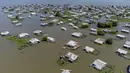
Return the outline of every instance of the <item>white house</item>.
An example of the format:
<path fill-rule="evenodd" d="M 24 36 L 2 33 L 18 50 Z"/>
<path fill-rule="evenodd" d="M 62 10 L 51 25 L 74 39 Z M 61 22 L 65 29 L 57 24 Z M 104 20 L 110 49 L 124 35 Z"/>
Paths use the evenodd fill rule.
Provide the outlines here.
<path fill-rule="evenodd" d="M 65 30 L 63 31 L 68 30 L 64 27 L 61 27 L 61 30 Z"/>
<path fill-rule="evenodd" d="M 97 32 L 97 29 L 93 28 L 90 28 L 90 31 Z"/>
<path fill-rule="evenodd" d="M 17 36 L 20 38 L 30 37 L 29 36 L 29 34 L 27 33 L 21 33 Z"/>
<path fill-rule="evenodd" d="M 51 37 L 47 37 L 47 41 L 50 42 L 55 42 L 56 40 L 55 39 Z"/>
<path fill-rule="evenodd" d="M 125 33 L 129 33 L 129 30 L 124 29 L 120 30 Z"/>
<path fill-rule="evenodd" d="M 124 55 L 125 55 L 129 52 L 125 50 L 119 48 L 116 52 L 117 53 Z"/>
<path fill-rule="evenodd" d="M 41 21 L 46 20 L 46 18 L 40 18 Z"/>
<path fill-rule="evenodd" d="M 101 44 L 102 45 L 105 41 L 105 39 L 99 38 L 95 40 L 95 43 Z"/>
<path fill-rule="evenodd" d="M 63 21 L 59 21 L 61 22 L 58 22 L 58 25 L 63 24 Z"/>
<path fill-rule="evenodd" d="M 126 37 L 126 36 L 119 34 L 117 34 L 116 37 L 123 39 L 127 38 Z"/>
<path fill-rule="evenodd" d="M 73 23 L 69 23 L 70 26 L 74 26 L 74 24 Z"/>
<path fill-rule="evenodd" d="M 130 27 L 130 24 L 126 24 L 125 27 Z"/>
<path fill-rule="evenodd" d="M 89 33 L 94 35 L 98 35 L 97 32 L 91 31 Z"/>
<path fill-rule="evenodd" d="M 36 13 L 34 12 L 32 12 L 31 15 L 36 15 Z"/>
<path fill-rule="evenodd" d="M 64 69 L 60 69 L 63 71 L 60 73 L 70 73 L 71 71 L 72 70 Z"/>
<path fill-rule="evenodd" d="M 22 20 L 25 18 L 20 16 L 19 19 Z"/>
<path fill-rule="evenodd" d="M 9 15 L 6 17 L 10 18 L 14 16 L 13 15 Z"/>
<path fill-rule="evenodd" d="M 91 47 L 87 46 L 83 49 L 88 53 L 90 53 L 94 52 L 95 49 Z"/>
<path fill-rule="evenodd" d="M 20 21 L 16 20 L 11 22 L 13 23 L 14 24 L 15 24 L 19 22 Z"/>
<path fill-rule="evenodd" d="M 8 31 L 5 31 L 0 33 L 2 36 L 6 36 L 10 34 L 9 33 Z"/>
<path fill-rule="evenodd" d="M 21 26 L 23 24 L 21 23 L 16 23 L 15 26 Z"/>
<path fill-rule="evenodd" d="M 130 41 L 126 41 L 124 45 L 123 46 L 123 47 L 128 48 L 130 49 Z"/>
<path fill-rule="evenodd" d="M 31 18 L 30 14 L 28 17 L 29 18 Z"/>
<path fill-rule="evenodd" d="M 75 37 L 79 38 L 83 36 L 83 34 L 79 32 L 73 32 L 71 35 Z"/>
<path fill-rule="evenodd" d="M 40 30 L 36 30 L 32 32 L 37 35 L 41 35 L 42 33 L 42 31 Z"/>
<path fill-rule="evenodd" d="M 78 42 L 71 40 L 69 42 L 65 44 L 66 46 L 71 47 L 73 48 L 71 49 L 76 49 L 81 45 L 78 45 Z"/>
<path fill-rule="evenodd" d="M 74 25 L 73 28 L 75 29 L 79 29 L 79 27 Z"/>
<path fill-rule="evenodd" d="M 79 56 L 71 52 L 69 52 L 64 56 L 67 57 L 70 62 L 73 62 L 78 59 Z"/>
<path fill-rule="evenodd" d="M 91 66 L 98 70 L 101 70 L 106 67 L 107 63 L 99 59 L 95 60 L 90 66 Z"/>
<path fill-rule="evenodd" d="M 36 38 L 33 38 L 29 40 L 29 43 L 32 44 L 36 44 L 40 43 L 40 40 Z"/>

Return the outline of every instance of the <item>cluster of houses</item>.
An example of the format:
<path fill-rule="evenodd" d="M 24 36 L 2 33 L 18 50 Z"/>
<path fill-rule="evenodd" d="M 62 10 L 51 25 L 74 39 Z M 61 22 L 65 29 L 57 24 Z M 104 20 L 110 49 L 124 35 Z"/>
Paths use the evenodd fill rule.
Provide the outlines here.
<path fill-rule="evenodd" d="M 107 20 L 110 20 L 111 17 L 118 15 L 125 14 L 121 16 L 120 17 L 124 18 L 128 18 L 128 20 L 130 16 L 128 17 L 127 14 L 130 13 L 126 10 L 122 10 L 122 8 L 121 6 L 96 6 L 98 7 L 92 6 L 83 6 L 79 5 L 75 6 L 67 5 L 60 6 L 54 5 L 36 5 L 34 4 L 30 5 L 25 5 L 21 7 L 19 6 L 13 6 L 9 8 L 10 10 L 10 8 L 17 12 L 17 14 L 16 16 L 11 13 L 14 11 L 9 11 L 8 8 L 3 6 L 3 12 L 6 13 L 10 13 L 6 16 L 11 19 L 16 19 L 11 22 L 16 26 L 21 26 L 22 24 L 23 23 L 19 22 L 25 18 L 21 16 L 26 12 L 27 13 L 29 13 L 28 18 L 32 18 L 33 15 L 39 16 L 38 15 L 41 11 L 40 20 L 43 21 L 47 20 L 47 18 L 51 18 L 52 19 L 51 21 L 47 22 L 41 22 L 40 26 L 45 27 L 50 25 L 51 24 L 48 22 L 54 22 L 52 24 L 54 23 L 58 25 L 61 25 L 65 23 L 64 21 L 60 20 L 60 18 L 65 19 L 67 18 L 67 25 L 68 25 L 77 30 L 79 29 L 79 26 L 75 24 L 79 22 L 83 22 L 82 25 L 86 25 L 86 23 L 91 24 L 92 24 L 98 21 L 95 20 L 100 20 L 101 17 L 103 17 Z M 91 66 L 98 70 L 101 70 L 106 67 L 107 63 L 99 59 L 97 59 L 89 66 Z M 66 43 L 65 44 L 64 48 L 75 50 L 79 48 L 81 46 L 78 41 L 71 40 Z M 79 58 L 79 55 L 76 54 L 71 52 L 69 52 L 65 54 L 65 56 L 68 60 L 69 61 L 73 63 L 74 62 Z M 128 54 L 128 51 L 124 50 L 119 48 L 116 52 L 118 54 L 122 56 L 122 54 L 125 58 L 129 58 L 129 57 L 125 55 Z M 78 38 L 81 38 L 86 36 L 82 33 L 78 31 L 71 33 L 71 36 Z M 86 46 L 83 50 L 88 53 L 92 53 L 96 51 L 97 50 L 89 46 Z M 101 45 L 105 43 L 105 39 L 102 38 L 98 38 L 94 40 L 94 43 L 96 43 Z M 40 40 L 37 38 L 31 38 L 28 42 L 31 44 L 36 44 L 40 43 Z M 23 38 L 30 37 L 30 34 L 26 33 L 21 33 L 16 36 L 19 38 Z M 97 34 L 98 29 L 94 28 L 90 28 L 89 33 L 94 35 L 98 35 L 98 32 Z M 127 38 L 126 35 L 120 34 L 116 34 L 116 37 L 121 39 L 125 39 Z M 41 35 L 44 33 L 40 30 L 36 30 L 32 32 L 34 33 L 33 34 L 37 35 Z M 10 33 L 9 31 L 5 31 L 0 33 L 1 36 L 6 36 L 10 35 Z M 125 48 L 129 48 L 130 50 L 130 41 L 126 41 L 123 46 Z M 55 38 L 49 37 L 47 37 L 47 41 L 50 42 L 54 42 L 56 41 Z M 130 32 L 129 30 L 124 28 L 120 30 L 121 32 L 129 34 Z M 63 71 L 60 73 L 69 73 L 72 71 L 70 70 L 64 69 L 60 69 Z M 110 32 L 113 30 L 107 29 L 101 29 L 105 32 Z M 56 11 L 58 12 L 59 10 L 59 14 L 62 16 L 56 17 L 55 13 Z M 130 23 L 126 24 L 125 23 L 124 27 L 129 28 L 130 28 Z M 62 26 L 61 29 L 61 30 L 66 31 L 67 29 L 67 28 Z M 82 15 L 84 18 L 85 16 L 85 20 L 80 19 Z M 128 7 L 123 7 L 123 8 L 128 9 Z M 65 13 L 67 9 L 68 9 L 67 13 L 66 14 Z M 124 14 L 124 12 L 125 12 L 127 13 Z M 15 17 L 18 16 L 17 18 Z M 72 14 L 70 15 L 68 14 Z"/>
<path fill-rule="evenodd" d="M 40 43 L 40 40 L 37 38 L 32 38 L 27 42 L 30 44 L 36 44 Z M 17 38 L 22 39 L 20 38 L 25 38 L 30 37 L 30 34 L 26 33 L 21 33 L 17 35 Z M 9 31 L 3 31 L 5 32 L 1 32 L 0 35 L 3 36 L 7 36 L 11 35 Z M 43 32 L 40 30 L 36 30 L 32 32 L 34 33 L 32 34 L 38 35 L 42 35 Z M 56 41 L 55 38 L 51 37 L 47 37 L 47 41 L 50 42 L 55 42 Z"/>

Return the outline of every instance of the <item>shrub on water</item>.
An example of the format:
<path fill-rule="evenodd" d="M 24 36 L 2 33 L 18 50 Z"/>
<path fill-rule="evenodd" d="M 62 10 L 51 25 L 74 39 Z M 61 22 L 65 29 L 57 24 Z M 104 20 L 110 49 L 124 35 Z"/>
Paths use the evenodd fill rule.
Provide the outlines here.
<path fill-rule="evenodd" d="M 104 36 L 105 34 L 105 32 L 101 30 L 97 30 L 97 34 L 101 36 Z"/>
<path fill-rule="evenodd" d="M 44 36 L 42 39 L 42 41 L 47 41 L 47 36 Z"/>
<path fill-rule="evenodd" d="M 105 43 L 111 45 L 113 44 L 113 39 L 111 38 L 107 38 L 109 39 L 106 39 Z"/>

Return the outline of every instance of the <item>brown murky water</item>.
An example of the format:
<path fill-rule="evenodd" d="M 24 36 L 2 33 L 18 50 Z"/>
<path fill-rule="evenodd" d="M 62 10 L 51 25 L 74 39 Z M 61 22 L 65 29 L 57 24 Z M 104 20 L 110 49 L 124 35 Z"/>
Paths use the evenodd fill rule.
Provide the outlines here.
<path fill-rule="evenodd" d="M 49 36 L 56 38 L 56 43 L 42 43 L 35 45 L 32 46 L 21 51 L 18 50 L 16 45 L 12 42 L 3 38 L 4 37 L 0 37 L 0 47 L 1 45 L 0 52 L 0 73 L 60 73 L 60 69 L 63 68 L 71 69 L 72 71 L 72 73 L 99 73 L 96 70 L 88 66 L 96 59 L 100 59 L 108 63 L 116 66 L 116 70 L 115 73 L 119 73 L 122 69 L 125 73 L 127 65 L 130 64 L 130 61 L 122 58 L 115 54 L 116 49 L 121 48 L 122 48 L 124 42 L 127 40 L 130 40 L 130 35 L 128 34 L 124 34 L 127 35 L 127 39 L 125 40 L 121 40 L 115 41 L 114 42 L 113 46 L 102 45 L 102 46 L 95 44 L 89 40 L 94 40 L 98 37 L 91 35 L 89 35 L 89 29 L 85 29 L 79 30 L 79 31 L 88 35 L 86 38 L 82 39 L 77 39 L 72 37 L 71 34 L 72 32 L 76 31 L 71 27 L 67 25 L 56 26 L 50 27 L 41 27 L 39 17 L 34 16 L 32 19 L 24 18 L 26 19 L 22 22 L 23 24 L 23 26 L 19 27 L 15 27 L 7 17 L 8 16 L 0 12 L 0 31 L 4 31 L 8 30 L 13 36 L 22 32 L 26 32 L 32 35 L 31 37 L 37 37 L 32 34 L 33 29 L 34 30 L 39 29 L 49 34 Z M 62 67 L 58 65 L 57 64 L 56 62 L 58 59 L 59 54 L 68 53 L 66 52 L 71 50 L 66 50 L 62 48 L 64 44 L 70 40 L 72 39 L 79 42 L 82 47 L 75 51 L 71 51 L 79 55 L 79 57 L 78 61 L 72 64 L 67 64 L 66 66 Z M 101 53 L 97 56 L 91 55 L 92 54 L 87 54 L 83 51 L 81 50 L 86 46 L 90 46 L 98 50 L 100 50 Z M 63 31 L 61 30 L 61 26 L 63 26 L 67 28 L 67 31 Z M 115 37 L 115 35 L 111 36 L 112 35 L 106 35 L 106 36 L 102 38 L 111 37 Z M 120 23 L 122 24 L 118 26 L 119 31 L 122 27 L 121 26 L 126 23 Z M 93 27 L 94 27 L 94 25 L 90 26 Z"/>

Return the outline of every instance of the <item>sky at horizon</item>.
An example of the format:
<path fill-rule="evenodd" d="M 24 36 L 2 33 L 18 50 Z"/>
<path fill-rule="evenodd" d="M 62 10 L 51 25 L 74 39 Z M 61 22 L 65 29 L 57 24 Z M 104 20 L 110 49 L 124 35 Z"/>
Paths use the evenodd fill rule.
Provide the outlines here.
<path fill-rule="evenodd" d="M 130 6 L 130 0 L 2 0 L 0 3 L 1 4 L 29 4 L 32 3 L 30 4 L 35 3 L 50 4 L 127 4 L 128 5 L 129 4 Z"/>

